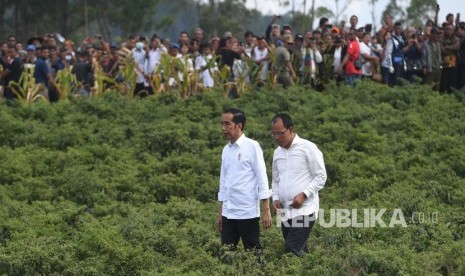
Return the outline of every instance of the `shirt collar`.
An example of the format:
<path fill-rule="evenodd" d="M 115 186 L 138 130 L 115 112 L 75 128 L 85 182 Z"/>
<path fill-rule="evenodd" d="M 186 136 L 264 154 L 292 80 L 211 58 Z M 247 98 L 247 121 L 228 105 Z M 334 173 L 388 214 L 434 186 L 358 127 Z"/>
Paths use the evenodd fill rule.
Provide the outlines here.
<path fill-rule="evenodd" d="M 296 132 L 291 145 L 289 148 L 289 149 L 282 148 L 285 150 L 289 150 L 295 145 L 299 145 L 302 141 L 302 140 L 298 135 Z"/>
<path fill-rule="evenodd" d="M 244 142 L 245 142 L 245 137 L 246 139 L 244 132 L 236 141 L 234 144 L 231 144 L 231 140 L 228 145 L 230 147 L 231 147 L 235 145 L 238 145 L 236 146 L 241 147 Z"/>

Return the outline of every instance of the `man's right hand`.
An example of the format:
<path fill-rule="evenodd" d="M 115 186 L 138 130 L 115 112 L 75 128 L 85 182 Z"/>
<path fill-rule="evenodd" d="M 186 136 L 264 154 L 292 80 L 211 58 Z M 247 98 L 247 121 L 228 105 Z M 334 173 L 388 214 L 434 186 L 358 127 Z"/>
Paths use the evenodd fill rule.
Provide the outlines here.
<path fill-rule="evenodd" d="M 279 200 L 275 200 L 274 202 L 273 200 L 273 204 L 274 212 L 277 213 L 275 212 L 279 209 L 281 209 L 281 204 Z"/>

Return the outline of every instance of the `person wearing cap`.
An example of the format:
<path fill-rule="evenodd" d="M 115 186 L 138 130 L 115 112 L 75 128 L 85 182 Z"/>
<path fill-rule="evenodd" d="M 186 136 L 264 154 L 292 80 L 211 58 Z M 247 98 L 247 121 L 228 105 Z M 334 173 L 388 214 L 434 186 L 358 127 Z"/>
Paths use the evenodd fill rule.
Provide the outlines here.
<path fill-rule="evenodd" d="M 168 50 L 168 54 L 171 58 L 171 64 L 173 65 L 174 71 L 171 76 L 165 76 L 169 78 L 169 86 L 173 87 L 177 85 L 176 76 L 175 78 L 174 74 L 178 74 L 177 78 L 181 81 L 183 77 L 182 73 L 182 69 L 180 68 L 180 64 L 179 60 L 183 59 L 182 58 L 182 54 L 180 54 L 180 46 L 176 43 L 171 43 L 169 48 Z"/>
<path fill-rule="evenodd" d="M 422 62 L 424 79 L 424 83 L 427 84 L 433 85 L 433 90 L 439 90 L 439 84 L 441 72 L 442 61 L 441 46 L 438 40 L 438 31 L 435 26 L 431 31 L 428 37 L 422 45 Z"/>
<path fill-rule="evenodd" d="M 4 96 L 7 100 L 11 100 L 17 98 L 17 97 L 11 89 L 9 85 L 13 82 L 19 83 L 20 78 L 22 73 L 24 69 L 23 61 L 19 58 L 17 50 L 14 46 L 9 46 L 7 52 L 7 56 L 5 68 L 1 74 L 0 77 L 4 84 L 5 85 Z"/>
<path fill-rule="evenodd" d="M 35 62 L 37 58 L 35 53 L 36 49 L 37 48 L 33 45 L 29 45 L 26 47 L 27 55 L 25 65 L 26 68 L 30 68 L 34 67 Z"/>
<path fill-rule="evenodd" d="M 338 35 L 340 35 L 340 30 L 337 26 L 333 26 L 330 31 L 331 34 L 335 36 Z"/>
<path fill-rule="evenodd" d="M 297 76 L 291 62 L 290 50 L 293 46 L 293 40 L 292 36 L 287 35 L 282 37 L 282 45 L 278 47 L 274 50 L 275 61 L 273 64 L 273 73 L 277 78 L 277 82 L 285 87 L 294 86 L 294 80 L 297 79 Z"/>

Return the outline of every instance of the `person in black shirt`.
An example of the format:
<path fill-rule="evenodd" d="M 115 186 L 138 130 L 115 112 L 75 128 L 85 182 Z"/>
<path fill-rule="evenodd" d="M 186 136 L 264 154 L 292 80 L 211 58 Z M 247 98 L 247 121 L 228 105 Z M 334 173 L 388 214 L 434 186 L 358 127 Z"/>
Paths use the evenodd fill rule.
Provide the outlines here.
<path fill-rule="evenodd" d="M 217 57 L 219 60 L 217 61 L 220 66 L 220 71 L 223 66 L 227 65 L 231 69 L 228 78 L 228 82 L 234 82 L 234 76 L 233 71 L 234 59 L 241 59 L 241 53 L 231 50 L 231 37 L 224 37 L 220 39 L 220 43 L 219 48 L 216 53 Z M 228 95 L 229 98 L 234 98 L 238 97 L 237 88 L 232 85 Z"/>
<path fill-rule="evenodd" d="M 24 66 L 22 60 L 18 56 L 17 49 L 13 46 L 9 46 L 7 52 L 7 57 L 5 66 L 5 70 L 2 72 L 1 77 L 5 86 L 5 90 L 4 97 L 8 100 L 18 98 L 13 92 L 10 87 L 11 82 L 15 82 L 19 83 L 21 75 L 24 70 Z"/>

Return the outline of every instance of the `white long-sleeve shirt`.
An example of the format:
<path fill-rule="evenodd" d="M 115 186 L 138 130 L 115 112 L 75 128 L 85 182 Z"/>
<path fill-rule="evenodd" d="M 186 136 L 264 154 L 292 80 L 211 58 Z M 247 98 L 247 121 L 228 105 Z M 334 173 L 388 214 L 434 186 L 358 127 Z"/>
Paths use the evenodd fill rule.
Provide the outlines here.
<path fill-rule="evenodd" d="M 251 139 L 243 135 L 233 144 L 229 143 L 223 148 L 220 178 L 220 186 L 217 200 L 223 202 L 222 208 L 222 215 L 230 219 L 248 219 L 260 217 L 260 200 L 269 198 L 271 195 L 268 184 L 268 179 L 262 150 L 258 142 Z"/>
<path fill-rule="evenodd" d="M 278 147 L 274 152 L 272 171 L 272 187 L 273 201 L 278 200 L 281 202 L 281 207 L 284 211 L 282 219 L 286 220 L 297 216 L 315 214 L 315 218 L 318 218 L 319 202 L 319 197 L 318 193 L 324 186 L 327 176 L 322 153 L 315 144 L 307 140 L 300 138 L 296 133 L 292 143 L 289 149 Z M 308 197 L 300 208 L 296 209 L 290 206 L 295 196 L 302 192 Z"/>
<path fill-rule="evenodd" d="M 212 68 L 206 69 L 202 71 L 199 70 L 204 66 L 207 66 L 208 62 L 212 59 L 212 55 L 204 56 L 205 55 L 201 55 L 196 58 L 195 63 L 195 69 L 200 72 L 199 73 L 199 77 L 203 82 L 204 87 L 210 88 L 214 86 L 214 80 L 211 74 L 218 70 L 218 69 L 215 61 L 215 66 Z"/>
<path fill-rule="evenodd" d="M 137 77 L 136 82 L 139 83 L 143 83 L 145 80 L 144 76 L 145 72 L 146 64 L 146 53 L 144 49 L 139 50 L 135 48 L 132 51 L 132 53 L 133 57 L 136 64 L 136 71 Z"/>

